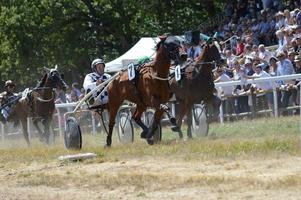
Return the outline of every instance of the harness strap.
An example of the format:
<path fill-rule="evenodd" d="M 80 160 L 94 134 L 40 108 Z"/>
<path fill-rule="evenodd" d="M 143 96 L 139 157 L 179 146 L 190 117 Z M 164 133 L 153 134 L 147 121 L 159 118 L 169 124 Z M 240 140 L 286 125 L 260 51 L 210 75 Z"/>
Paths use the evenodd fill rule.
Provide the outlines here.
<path fill-rule="evenodd" d="M 163 78 L 156 76 L 151 73 L 151 77 L 154 79 L 160 80 L 163 81 L 168 81 L 169 79 L 169 77 Z"/>
<path fill-rule="evenodd" d="M 50 99 L 43 99 L 39 97 L 37 97 L 37 100 L 41 102 L 49 102 L 53 100 L 54 99 L 54 95 L 53 92 L 51 93 L 52 95 Z"/>

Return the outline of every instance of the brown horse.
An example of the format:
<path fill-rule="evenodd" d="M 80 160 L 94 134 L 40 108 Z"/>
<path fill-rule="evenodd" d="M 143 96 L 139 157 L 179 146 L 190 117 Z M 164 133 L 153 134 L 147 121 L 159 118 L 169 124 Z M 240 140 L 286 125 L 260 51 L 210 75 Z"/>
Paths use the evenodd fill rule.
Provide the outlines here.
<path fill-rule="evenodd" d="M 203 49 L 201 54 L 198 56 L 194 62 L 188 62 L 186 69 L 185 67 L 184 77 L 179 83 L 173 77 L 170 81 L 171 88 L 175 95 L 176 99 L 179 103 L 179 112 L 176 117 L 176 122 L 177 126 L 172 127 L 172 130 L 179 132 L 180 139 L 184 137 L 183 136 L 181 129 L 182 120 L 185 115 L 187 115 L 187 119 L 188 127 L 187 134 L 190 139 L 192 136 L 191 131 L 191 127 L 192 121 L 191 114 L 192 107 L 195 103 L 199 103 L 202 101 L 211 104 L 215 107 L 219 107 L 221 102 L 221 101 L 218 97 L 214 95 L 215 89 L 212 70 L 215 64 L 221 61 L 220 53 L 214 44 L 206 44 Z"/>
<path fill-rule="evenodd" d="M 33 123 L 37 129 L 39 133 L 40 140 L 43 141 L 45 140 L 48 145 L 50 141 L 50 126 L 55 108 L 55 97 L 54 88 L 60 87 L 60 88 L 65 90 L 67 86 L 57 69 L 57 66 L 53 69 L 49 69 L 45 68 L 47 72 L 46 72 L 41 80 L 35 88 L 31 91 L 29 91 L 26 97 L 21 98 L 15 106 L 14 111 L 19 119 L 20 119 L 25 139 L 28 145 L 30 145 L 27 128 L 27 117 L 32 117 Z M 38 125 L 38 122 L 43 123 L 44 133 Z"/>
<path fill-rule="evenodd" d="M 119 108 L 124 100 L 128 100 L 136 104 L 136 109 L 132 117 L 143 130 L 140 137 L 147 139 L 149 145 L 153 143 L 152 137 L 159 123 L 164 110 L 165 109 L 161 106 L 170 99 L 171 93 L 168 80 L 169 69 L 171 65 L 171 60 L 178 61 L 187 60 L 187 55 L 180 45 L 180 41 L 174 36 L 161 36 L 159 42 L 156 47 L 156 56 L 154 61 L 146 64 L 138 70 L 136 80 L 132 81 L 129 80 L 127 71 L 120 72 L 120 76 L 108 85 L 108 97 L 109 95 L 108 108 L 110 113 L 109 122 L 109 131 L 106 142 L 107 147 L 111 146 L 112 140 L 112 133 L 115 122 L 115 118 Z M 152 107 L 156 109 L 154 116 L 153 122 L 149 128 L 141 121 L 141 115 L 148 107 Z"/>

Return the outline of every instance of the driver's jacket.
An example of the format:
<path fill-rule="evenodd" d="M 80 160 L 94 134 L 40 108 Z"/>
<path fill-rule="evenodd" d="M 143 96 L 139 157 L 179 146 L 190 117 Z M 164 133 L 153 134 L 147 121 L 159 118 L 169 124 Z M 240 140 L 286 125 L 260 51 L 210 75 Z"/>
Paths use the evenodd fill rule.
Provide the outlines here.
<path fill-rule="evenodd" d="M 0 107 L 1 107 L 5 104 L 13 100 L 14 100 L 17 95 L 18 94 L 16 94 L 9 92 L 5 91 L 1 93 L 0 94 Z M 12 104 L 7 106 L 6 106 L 1 109 L 0 112 L 5 119 L 7 120 L 7 118 L 8 118 L 14 104 Z"/>
<path fill-rule="evenodd" d="M 105 81 L 111 78 L 111 75 L 105 73 L 102 75 L 97 74 L 99 73 L 94 72 L 86 75 L 84 81 L 83 86 L 85 90 L 86 94 L 87 93 L 92 90 L 96 87 L 96 81 L 99 80 Z M 98 99 L 97 100 L 99 104 L 106 104 L 108 101 L 108 94 L 107 90 L 100 90 L 102 91 L 95 92 L 93 95 L 93 97 L 97 97 L 101 92 L 100 98 Z"/>

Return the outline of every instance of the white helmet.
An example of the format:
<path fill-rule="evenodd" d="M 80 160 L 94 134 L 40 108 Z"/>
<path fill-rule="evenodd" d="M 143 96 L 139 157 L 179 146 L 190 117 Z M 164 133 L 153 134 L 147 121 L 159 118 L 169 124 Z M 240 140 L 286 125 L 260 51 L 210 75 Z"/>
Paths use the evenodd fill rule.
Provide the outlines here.
<path fill-rule="evenodd" d="M 93 71 L 94 71 L 97 64 L 103 64 L 105 67 L 105 62 L 101 59 L 99 58 L 97 58 L 93 60 L 91 64 L 91 67 Z"/>

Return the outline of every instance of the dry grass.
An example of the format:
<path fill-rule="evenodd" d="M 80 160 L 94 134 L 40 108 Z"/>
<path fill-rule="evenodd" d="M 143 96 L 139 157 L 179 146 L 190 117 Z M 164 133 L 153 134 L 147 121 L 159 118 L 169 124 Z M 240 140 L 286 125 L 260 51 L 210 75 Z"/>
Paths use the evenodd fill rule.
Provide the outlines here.
<path fill-rule="evenodd" d="M 70 151 L 63 148 L 63 140 L 58 140 L 54 146 L 43 146 L 37 141 L 33 141 L 32 147 L 27 148 L 23 139 L 13 139 L 0 143 L 0 192 L 8 199 L 38 199 L 42 196 L 46 199 L 81 199 L 86 196 L 90 199 L 156 199 L 160 198 L 175 199 L 181 197 L 196 200 L 201 191 L 204 199 L 244 199 L 248 198 L 263 199 L 287 198 L 291 195 L 298 195 L 301 184 L 301 164 L 299 144 L 299 117 L 287 117 L 276 120 L 268 119 L 262 119 L 224 124 L 211 124 L 209 137 L 190 140 L 183 142 L 177 140 L 177 135 L 164 128 L 163 142 L 151 147 L 138 137 L 140 131 L 136 131 L 137 135 L 133 144 L 125 145 L 120 145 L 115 137 L 112 149 L 102 149 L 105 139 L 103 135 L 84 135 L 84 144 L 81 152 L 94 152 L 98 154 L 97 158 L 80 162 L 61 162 L 56 159 L 59 155 L 78 153 L 78 151 Z M 281 191 L 282 196 L 276 195 Z M 65 196 L 70 193 L 74 195 Z"/>

